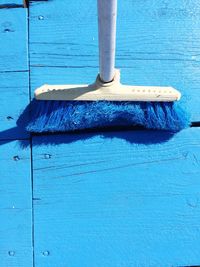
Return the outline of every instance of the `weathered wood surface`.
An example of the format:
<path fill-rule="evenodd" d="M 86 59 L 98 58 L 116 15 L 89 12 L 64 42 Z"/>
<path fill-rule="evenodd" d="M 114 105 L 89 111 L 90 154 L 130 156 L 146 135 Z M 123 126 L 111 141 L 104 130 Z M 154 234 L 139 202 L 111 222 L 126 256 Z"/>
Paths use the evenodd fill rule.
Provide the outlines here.
<path fill-rule="evenodd" d="M 0 9 L 0 36 L 1 40 L 0 47 L 1 47 L 0 52 L 0 72 L 23 71 L 28 71 L 27 48 L 28 44 L 27 41 L 27 9 L 21 8 L 12 8 L 10 9 Z"/>
<path fill-rule="evenodd" d="M 24 118 L 18 125 L 16 124 L 19 116 L 29 102 L 29 97 L 28 72 L 13 72 L 1 73 L 0 71 L 0 92 L 1 90 L 0 99 L 1 104 L 0 115 L 0 140 L 5 139 L 19 139 L 26 138 L 30 135 L 24 129 L 25 124 L 28 119 L 28 113 L 26 119 Z"/>
<path fill-rule="evenodd" d="M 0 9 L 2 5 L 2 8 L 7 8 L 5 7 L 9 8 L 22 7 L 24 3 L 23 0 L 0 0 Z"/>
<path fill-rule="evenodd" d="M 200 208 L 199 204 L 200 194 L 199 190 L 200 184 L 200 129 L 190 129 L 173 136 L 168 142 L 164 142 L 169 136 L 159 133 L 142 131 L 95 134 L 34 137 L 33 159 L 34 165 L 35 248 L 36 266 L 44 267 L 57 266 L 62 267 L 69 266 L 74 267 L 81 266 L 86 267 L 103 266 L 118 267 L 126 266 L 130 267 L 141 266 L 183 266 L 198 265 L 200 261 L 199 250 L 199 242 L 200 238 L 199 229 Z"/>
<path fill-rule="evenodd" d="M 199 128 L 186 130 L 170 139 L 167 134 L 144 131 L 96 134 L 65 135 L 33 137 L 33 161 L 34 215 L 35 264 L 40 267 L 65 266 L 99 267 L 103 266 L 116 267 L 149 267 L 199 265 L 200 261 L 199 250 L 199 178 L 200 171 L 199 162 Z M 184 94 L 183 100 L 192 114 L 192 121 L 199 121 L 199 64 L 198 60 L 199 6 L 197 1 L 190 2 L 181 0 L 174 1 L 135 1 L 119 1 L 117 65 L 122 71 L 122 82 L 139 85 L 171 85 L 181 90 Z M 45 83 L 86 83 L 94 80 L 98 71 L 97 25 L 96 16 L 96 2 L 91 0 L 84 1 L 54 1 L 32 3 L 30 7 L 30 44 L 31 90 Z"/>
<path fill-rule="evenodd" d="M 27 49 L 28 45 L 27 14 L 27 9 L 23 8 L 11 8 L 7 9 L 0 9 L 0 60 L 0 101 L 1 105 L 0 112 L 0 139 L 20 139 L 25 138 L 28 136 L 23 127 L 24 122 L 17 126 L 16 123 L 20 114 L 29 102 L 29 84 L 28 61 L 28 53 Z"/>
<path fill-rule="evenodd" d="M 0 9 L 0 88 L 1 92 L 0 127 L 0 189 L 1 193 L 0 210 L 0 265 L 12 267 L 33 267 L 33 251 L 35 255 L 35 267 L 105 267 L 141 267 L 188 266 L 200 264 L 199 244 L 200 240 L 199 227 L 200 211 L 199 207 L 200 192 L 199 188 L 200 164 L 200 135 L 199 128 L 191 128 L 171 137 L 165 133 L 143 131 L 82 134 L 73 134 L 33 137 L 33 152 L 32 141 L 24 130 L 25 120 L 16 125 L 19 114 L 29 103 L 29 92 L 44 83 L 85 83 L 93 81 L 98 71 L 98 54 L 97 39 L 96 2 L 91 0 L 83 1 L 68 1 L 54 0 L 50 1 L 32 1 L 30 7 L 30 28 L 29 37 L 31 73 L 29 82 L 27 10 L 22 8 Z M 199 121 L 199 46 L 200 7 L 198 0 L 192 1 L 179 0 L 173 1 L 156 0 L 138 1 L 125 0 L 119 2 L 117 65 L 122 69 L 122 82 L 139 85 L 171 85 L 181 90 L 184 94 L 184 100 L 191 113 L 193 121 Z M 17 4 L 18 0 L 0 0 L 0 4 Z M 32 200 L 31 177 L 33 181 L 34 215 L 32 219 Z M 34 230 L 34 249 L 32 236 Z M 22 141 L 11 141 L 18 138 Z"/>
<path fill-rule="evenodd" d="M 199 103 L 200 101 L 199 86 L 200 82 L 199 75 L 199 51 L 200 43 L 199 34 L 200 20 L 198 15 L 200 11 L 198 1 L 194 1 L 190 2 L 182 0 L 170 1 L 135 1 L 128 0 L 124 1 L 119 1 L 118 34 L 117 32 L 117 66 L 122 69 L 122 76 L 123 82 L 139 85 L 172 85 L 182 91 L 184 98 L 191 113 L 193 121 L 200 121 Z M 90 71 L 95 77 L 98 64 L 96 2 L 92 0 L 82 1 L 64 1 L 54 0 L 49 2 L 35 3 L 31 6 L 30 19 L 30 49 L 31 65 L 33 68 L 38 67 L 34 71 L 39 78 L 40 72 L 50 73 L 55 76 L 54 81 L 62 82 L 59 76 L 63 73 L 62 68 L 66 68 L 65 73 L 66 76 L 72 75 L 73 81 L 82 83 L 81 77 L 73 75 L 71 71 L 78 68 L 82 73 Z M 40 77 L 40 84 L 47 82 Z"/>
<path fill-rule="evenodd" d="M 1 194 L 0 205 L 0 265 L 3 267 L 23 267 L 32 266 L 33 253 L 32 244 L 32 209 L 31 200 L 32 196 L 31 187 L 31 179 L 30 175 L 31 171 L 31 161 L 29 145 L 29 141 L 24 141 L 24 148 L 21 147 L 21 142 L 15 141 L 5 144 L 0 140 L 0 190 Z"/>
<path fill-rule="evenodd" d="M 1 105 L 0 112 L 0 190 L 1 194 L 0 203 L 0 265 L 3 267 L 33 267 L 32 225 L 32 195 L 31 172 L 31 152 L 29 140 L 13 141 L 13 139 L 23 139 L 29 136 L 24 130 L 23 125 L 26 121 L 21 121 L 17 127 L 16 122 L 20 114 L 29 102 L 29 84 L 27 40 L 28 33 L 27 29 L 27 10 L 21 7 L 15 9 L 16 5 L 10 5 L 8 9 L 0 8 L 0 92 L 0 101 Z M 11 3 L 17 3 L 17 0 Z"/>

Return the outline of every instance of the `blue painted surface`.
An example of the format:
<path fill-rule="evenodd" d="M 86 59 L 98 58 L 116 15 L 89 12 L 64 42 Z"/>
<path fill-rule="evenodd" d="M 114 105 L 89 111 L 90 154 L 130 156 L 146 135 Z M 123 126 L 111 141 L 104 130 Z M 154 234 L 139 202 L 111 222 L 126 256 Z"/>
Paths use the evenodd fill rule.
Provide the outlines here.
<path fill-rule="evenodd" d="M 199 129 L 188 129 L 171 138 L 165 133 L 162 141 L 159 133 L 142 131 L 121 133 L 107 133 L 63 136 L 41 137 L 35 137 L 33 144 L 34 177 L 35 217 L 35 244 L 36 266 L 58 266 L 63 267 L 67 265 L 74 267 L 79 266 L 112 266 L 186 266 L 199 263 L 199 222 L 200 212 L 199 205 L 200 167 L 199 162 L 200 152 L 199 148 L 200 134 Z M 41 251 L 49 251 L 49 257 L 42 256 Z"/>
<path fill-rule="evenodd" d="M 0 72 L 21 71 L 28 71 L 27 48 L 28 45 L 27 40 L 27 9 L 23 8 L 10 8 L 8 9 L 0 9 L 0 34 L 1 42 L 0 59 L 1 57 L 0 64 Z"/>
<path fill-rule="evenodd" d="M 1 194 L 0 201 L 0 258 L 1 266 L 18 267 L 23 267 L 32 266 L 32 256 L 33 252 L 32 243 L 32 222 L 31 179 L 30 175 L 31 169 L 31 158 L 29 144 L 28 140 L 23 142 L 26 148 L 22 148 L 20 141 L 11 141 L 4 145 L 4 141 L 0 141 L 0 190 Z"/>
<path fill-rule="evenodd" d="M 199 1 L 194 1 L 188 5 L 188 1 L 181 0 L 171 1 L 144 1 L 146 2 L 128 0 L 119 2 L 118 32 L 117 35 L 117 66 L 122 70 L 121 76 L 124 83 L 140 85 L 171 85 L 180 90 L 184 96 L 183 100 L 187 105 L 192 115 L 192 120 L 199 121 L 200 116 L 199 105 L 200 100 L 199 87 L 200 82 L 199 77 L 199 30 L 200 22 L 198 14 L 199 10 Z M 92 0 L 88 0 L 84 2 L 78 1 L 71 3 L 69 9 L 69 1 L 63 1 L 55 0 L 47 3 L 40 4 L 36 3 L 31 6 L 30 15 L 30 28 L 31 32 L 30 41 L 30 57 L 34 75 L 32 81 L 32 90 L 37 86 L 50 81 L 56 83 L 70 82 L 77 83 L 90 82 L 92 77 L 96 77 L 98 62 L 97 31 L 96 2 Z"/>
<path fill-rule="evenodd" d="M 198 147 L 199 129 L 190 129 L 170 139 L 167 134 L 140 132 L 109 133 L 101 135 L 70 135 L 46 137 L 34 137 L 33 142 L 34 187 L 35 241 L 35 256 L 36 266 L 77 266 L 118 266 L 122 267 L 149 266 L 174 266 L 199 264 L 198 244 L 200 239 L 198 232 L 199 208 L 197 203 L 199 196 L 198 184 L 199 166 L 197 162 L 199 157 Z M 117 66 L 122 69 L 122 82 L 146 85 L 172 85 L 185 92 L 183 100 L 191 111 L 193 120 L 199 120 L 199 97 L 197 93 L 199 88 L 198 63 L 194 47 L 199 48 L 191 40 L 199 32 L 197 28 L 199 21 L 197 17 L 191 14 L 192 6 L 183 1 L 179 1 L 175 4 L 164 1 L 119 1 Z M 32 5 L 30 11 L 30 31 L 31 90 L 45 83 L 88 83 L 93 81 L 97 73 L 98 59 L 96 11 L 96 2 L 91 0 L 69 2 L 54 1 Z M 186 17 L 180 9 L 180 5 L 186 14 Z"/>
<path fill-rule="evenodd" d="M 23 125 L 27 118 L 20 122 L 18 126 L 16 124 L 19 116 L 29 101 L 29 96 L 27 44 L 27 10 L 23 8 L 11 8 L 7 9 L 0 9 L 0 104 L 0 195 L 0 265 L 3 267 L 33 267 L 32 228 L 32 196 L 31 173 L 31 153 L 29 136 L 24 130 Z M 21 141 L 15 141 L 15 139 L 28 139 Z"/>
<path fill-rule="evenodd" d="M 23 5 L 23 0 L 0 0 L 0 5 L 7 5 L 9 7 L 16 7 L 16 5 Z"/>
<path fill-rule="evenodd" d="M 199 245 L 200 239 L 199 230 L 200 208 L 199 202 L 200 152 L 199 147 L 200 135 L 199 128 L 192 128 L 173 136 L 166 133 L 139 131 L 129 132 L 116 132 L 47 136 L 33 136 L 33 142 L 24 130 L 25 117 L 17 124 L 18 115 L 28 104 L 29 92 L 44 83 L 90 83 L 95 79 L 98 69 L 96 21 L 96 2 L 92 0 L 82 1 L 65 1 L 53 0 L 32 2 L 30 6 L 30 89 L 28 83 L 29 69 L 27 48 L 28 44 L 27 31 L 27 14 L 24 8 L 0 9 L 0 88 L 1 92 L 0 125 L 0 189 L 1 193 L 0 208 L 0 261 L 2 266 L 17 267 L 80 267 L 153 267 L 188 266 L 200 264 Z M 154 0 L 141 1 L 119 0 L 117 66 L 121 68 L 123 82 L 144 85 L 171 85 L 181 90 L 184 94 L 184 101 L 191 113 L 193 121 L 200 121 L 199 104 L 199 46 L 199 2 L 179 0 L 174 1 Z M 34 184 L 32 193 L 31 178 Z"/>
<path fill-rule="evenodd" d="M 0 73 L 0 88 L 1 92 L 0 97 L 1 106 L 0 113 L 0 140 L 5 139 L 20 139 L 29 137 L 29 134 L 25 130 L 25 124 L 29 118 L 29 114 L 27 112 L 21 121 L 17 122 L 20 115 L 29 102 L 29 82 L 28 72 L 17 72 L 19 71 L 14 72 Z"/>
<path fill-rule="evenodd" d="M 0 84 L 0 101 L 1 105 L 0 112 L 0 139 L 18 139 L 27 138 L 28 136 L 23 127 L 28 116 L 17 126 L 17 121 L 19 116 L 29 102 L 29 84 L 28 61 L 28 53 L 27 49 L 28 45 L 27 40 L 28 40 L 27 21 L 27 9 L 23 8 L 11 8 L 7 9 L 0 9 Z"/>

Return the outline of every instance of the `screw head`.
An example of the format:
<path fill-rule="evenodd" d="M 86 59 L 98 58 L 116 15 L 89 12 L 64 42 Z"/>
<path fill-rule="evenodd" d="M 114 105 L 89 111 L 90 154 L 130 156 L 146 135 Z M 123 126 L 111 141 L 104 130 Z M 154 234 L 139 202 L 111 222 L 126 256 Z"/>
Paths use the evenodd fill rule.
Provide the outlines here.
<path fill-rule="evenodd" d="M 50 159 L 51 157 L 51 155 L 49 154 L 44 154 L 44 158 L 46 159 Z"/>
<path fill-rule="evenodd" d="M 5 31 L 3 32 L 8 32 L 12 31 L 8 28 L 7 28 L 3 30 Z"/>
<path fill-rule="evenodd" d="M 40 15 L 38 17 L 39 20 L 44 20 L 44 16 Z"/>
<path fill-rule="evenodd" d="M 9 116 L 7 116 L 7 120 L 10 120 L 8 121 L 13 120 L 13 117 Z"/>
<path fill-rule="evenodd" d="M 8 254 L 10 256 L 14 256 L 15 255 L 15 251 L 9 251 Z"/>
<path fill-rule="evenodd" d="M 13 157 L 14 162 L 15 161 L 19 161 L 20 159 L 18 155 L 14 156 Z"/>
<path fill-rule="evenodd" d="M 41 254 L 43 254 L 43 256 L 49 256 L 50 252 L 49 251 L 45 251 Z"/>

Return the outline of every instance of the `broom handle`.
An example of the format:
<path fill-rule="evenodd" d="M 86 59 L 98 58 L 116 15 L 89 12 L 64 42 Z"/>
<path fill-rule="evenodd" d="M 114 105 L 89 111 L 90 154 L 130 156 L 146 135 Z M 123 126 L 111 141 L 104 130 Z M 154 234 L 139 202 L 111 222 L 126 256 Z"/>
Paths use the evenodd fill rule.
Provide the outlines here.
<path fill-rule="evenodd" d="M 100 77 L 103 82 L 108 82 L 112 81 L 115 75 L 115 61 L 116 39 L 116 31 L 117 9 L 117 0 L 98 0 L 98 20 L 99 42 L 99 53 Z"/>

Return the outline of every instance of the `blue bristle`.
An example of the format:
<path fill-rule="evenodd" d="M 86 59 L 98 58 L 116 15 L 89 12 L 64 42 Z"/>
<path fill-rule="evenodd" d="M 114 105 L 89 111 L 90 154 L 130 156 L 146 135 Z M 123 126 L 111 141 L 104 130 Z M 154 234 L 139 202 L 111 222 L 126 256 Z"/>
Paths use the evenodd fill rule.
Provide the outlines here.
<path fill-rule="evenodd" d="M 148 129 L 169 130 L 167 131 L 177 132 L 189 126 L 189 117 L 188 115 L 178 102 L 118 102 L 96 101 L 91 102 L 87 101 L 45 101 L 33 100 L 31 104 L 31 110 L 32 116 L 27 128 L 28 131 L 36 133 L 51 132 L 64 132 L 78 130 L 97 128 L 113 126 L 142 126 Z"/>

